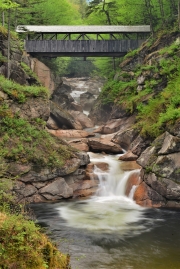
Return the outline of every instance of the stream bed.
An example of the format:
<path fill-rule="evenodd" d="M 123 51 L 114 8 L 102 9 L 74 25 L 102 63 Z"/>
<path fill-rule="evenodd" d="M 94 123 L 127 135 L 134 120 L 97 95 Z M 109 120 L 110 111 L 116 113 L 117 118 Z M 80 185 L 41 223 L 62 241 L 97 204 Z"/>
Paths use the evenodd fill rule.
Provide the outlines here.
<path fill-rule="evenodd" d="M 57 203 L 39 204 L 30 205 L 33 209 L 38 222 L 41 226 L 46 227 L 51 238 L 57 242 L 59 248 L 62 252 L 70 254 L 72 269 L 180 269 L 180 230 L 179 226 L 180 220 L 180 211 L 176 210 L 154 209 L 149 209 L 141 207 L 134 202 L 132 191 L 128 198 L 125 194 L 125 188 L 129 175 L 140 172 L 137 169 L 133 171 L 122 171 L 119 160 L 117 160 L 118 156 L 104 156 L 96 154 L 91 156 L 91 161 L 95 162 L 102 161 L 109 164 L 109 169 L 107 173 L 98 169 L 94 172 L 99 176 L 99 189 L 94 197 L 83 199 L 61 201 Z"/>

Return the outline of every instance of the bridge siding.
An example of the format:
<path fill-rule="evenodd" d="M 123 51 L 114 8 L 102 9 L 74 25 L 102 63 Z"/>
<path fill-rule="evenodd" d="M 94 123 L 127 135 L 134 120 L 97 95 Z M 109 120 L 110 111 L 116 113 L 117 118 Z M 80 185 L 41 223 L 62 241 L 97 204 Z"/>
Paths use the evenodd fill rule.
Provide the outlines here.
<path fill-rule="evenodd" d="M 52 54 L 55 53 L 61 55 L 69 54 L 74 53 L 80 53 L 84 54 L 93 53 L 97 54 L 98 53 L 112 53 L 110 54 L 117 53 L 126 53 L 130 50 L 131 50 L 135 49 L 139 47 L 143 41 L 144 40 L 132 40 L 128 39 L 126 40 L 26 40 L 25 47 L 26 51 L 29 53 L 48 53 Z"/>

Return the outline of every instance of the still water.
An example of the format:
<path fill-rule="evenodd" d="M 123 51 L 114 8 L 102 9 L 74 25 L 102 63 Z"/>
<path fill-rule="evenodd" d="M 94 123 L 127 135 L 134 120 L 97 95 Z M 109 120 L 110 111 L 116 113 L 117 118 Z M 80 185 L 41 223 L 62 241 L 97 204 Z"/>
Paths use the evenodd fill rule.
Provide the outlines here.
<path fill-rule="evenodd" d="M 180 211 L 156 209 L 146 209 L 139 206 L 132 199 L 133 195 L 131 191 L 130 197 L 126 197 L 124 193 L 127 180 L 129 175 L 133 173 L 138 173 L 138 170 L 122 172 L 119 162 L 115 157 L 99 156 L 97 158 L 91 155 L 91 161 L 95 162 L 100 160 L 109 163 L 109 172 L 103 172 L 96 168 L 95 172 L 98 174 L 100 181 L 99 190 L 95 196 L 89 199 L 71 200 L 50 204 L 34 204 L 32 207 L 35 213 L 38 223 L 45 227 L 50 234 L 51 238 L 57 242 L 61 251 L 71 255 L 71 263 L 72 269 L 180 269 Z"/>

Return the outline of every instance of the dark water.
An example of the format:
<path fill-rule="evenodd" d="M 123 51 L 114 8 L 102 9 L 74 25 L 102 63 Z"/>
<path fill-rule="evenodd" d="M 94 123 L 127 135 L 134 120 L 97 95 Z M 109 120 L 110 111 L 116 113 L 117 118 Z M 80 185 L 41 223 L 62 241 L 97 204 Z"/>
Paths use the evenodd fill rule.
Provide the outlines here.
<path fill-rule="evenodd" d="M 134 207 L 129 207 L 119 206 L 111 214 L 107 208 L 113 207 L 111 203 L 101 203 L 100 209 L 96 211 L 97 203 L 90 200 L 62 202 L 53 204 L 37 204 L 31 206 L 35 213 L 38 223 L 47 228 L 51 238 L 57 242 L 60 250 L 71 255 L 71 261 L 72 269 L 180 269 L 180 211 L 156 209 L 142 209 Z M 123 223 L 117 223 L 117 219 L 121 219 Z M 130 214 L 134 214 L 131 221 Z M 116 210 L 117 214 L 114 213 Z"/>

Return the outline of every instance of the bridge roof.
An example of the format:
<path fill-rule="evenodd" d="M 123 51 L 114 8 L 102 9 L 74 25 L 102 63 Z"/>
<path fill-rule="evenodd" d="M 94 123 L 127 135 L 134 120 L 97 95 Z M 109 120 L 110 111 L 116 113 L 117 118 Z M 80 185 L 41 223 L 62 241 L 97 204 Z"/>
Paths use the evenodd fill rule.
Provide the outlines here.
<path fill-rule="evenodd" d="M 79 26 L 73 26 L 65 25 L 61 26 L 57 25 L 48 26 L 30 25 L 20 25 L 16 27 L 16 32 L 22 33 L 26 32 L 45 33 L 56 33 L 60 34 L 69 33 L 75 34 L 75 33 L 79 34 L 84 33 L 90 34 L 99 33 L 103 34 L 104 33 L 146 33 L 151 31 L 150 29 L 150 25 L 129 26 L 121 26 L 123 25 L 114 26 L 110 25 L 110 26 L 105 25 L 101 26 L 99 25 L 87 26 L 83 25 Z"/>

